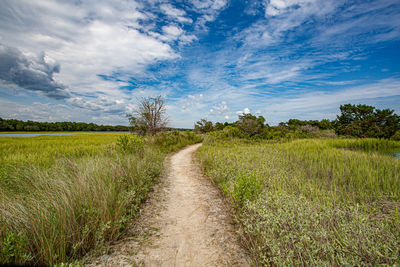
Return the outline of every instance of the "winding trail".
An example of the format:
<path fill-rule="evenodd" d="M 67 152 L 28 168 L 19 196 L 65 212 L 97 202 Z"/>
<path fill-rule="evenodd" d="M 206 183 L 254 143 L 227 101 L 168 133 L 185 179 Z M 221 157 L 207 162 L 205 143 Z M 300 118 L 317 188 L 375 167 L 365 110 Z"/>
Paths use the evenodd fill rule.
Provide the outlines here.
<path fill-rule="evenodd" d="M 237 242 L 234 229 L 227 205 L 222 196 L 209 179 L 203 176 L 196 159 L 195 152 L 201 144 L 197 144 L 188 147 L 171 156 L 168 161 L 164 181 L 156 191 L 157 196 L 161 193 L 161 197 L 155 197 L 151 203 L 144 207 L 144 216 L 137 221 L 146 221 L 147 229 L 158 229 L 152 235 L 139 245 L 137 240 L 131 240 L 123 241 L 114 248 L 114 252 L 110 255 L 104 256 L 101 261 L 96 261 L 95 265 L 111 266 L 132 264 L 134 262 L 139 265 L 150 266 L 248 266 L 247 257 Z"/>

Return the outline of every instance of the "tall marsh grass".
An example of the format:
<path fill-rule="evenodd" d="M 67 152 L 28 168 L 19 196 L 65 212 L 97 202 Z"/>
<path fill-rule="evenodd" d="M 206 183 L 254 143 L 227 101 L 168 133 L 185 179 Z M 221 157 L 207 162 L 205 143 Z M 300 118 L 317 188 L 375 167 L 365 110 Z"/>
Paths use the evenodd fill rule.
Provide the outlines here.
<path fill-rule="evenodd" d="M 0 140 L 2 171 L 0 175 L 0 264 L 28 264 L 51 265 L 64 262 L 72 262 L 93 249 L 102 249 L 108 241 L 118 239 L 136 215 L 141 203 L 146 197 L 153 184 L 158 180 L 166 153 L 192 143 L 200 141 L 199 137 L 190 133 L 165 133 L 160 135 L 146 139 L 129 135 L 60 136 L 37 137 Z M 155 145 L 153 140 L 169 140 L 170 136 L 174 136 L 175 143 L 164 146 Z"/>
<path fill-rule="evenodd" d="M 370 139 L 309 139 L 278 143 L 242 143 L 236 140 L 230 143 L 226 141 L 220 143 L 212 140 L 201 147 L 198 154 L 207 175 L 217 183 L 236 207 L 236 218 L 240 226 L 240 235 L 245 245 L 251 253 L 256 265 L 357 265 L 400 264 L 400 167 L 399 160 L 381 153 L 366 153 L 360 150 L 400 149 L 400 142 Z"/>

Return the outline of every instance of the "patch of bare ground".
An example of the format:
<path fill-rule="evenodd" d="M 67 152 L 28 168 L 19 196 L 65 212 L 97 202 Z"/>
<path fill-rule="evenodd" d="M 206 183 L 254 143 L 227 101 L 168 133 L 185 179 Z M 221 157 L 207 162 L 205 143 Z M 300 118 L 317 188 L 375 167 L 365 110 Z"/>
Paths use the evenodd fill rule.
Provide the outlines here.
<path fill-rule="evenodd" d="M 126 238 L 112 245 L 109 254 L 99 257 L 86 259 L 87 266 L 133 266 L 137 265 L 152 266 L 248 266 L 249 262 L 245 251 L 240 247 L 235 234 L 235 230 L 229 210 L 229 206 L 219 191 L 208 178 L 204 177 L 195 157 L 199 144 L 185 148 L 167 159 L 165 172 L 161 181 L 155 188 L 149 199 L 145 204 L 141 214 L 132 227 Z"/>

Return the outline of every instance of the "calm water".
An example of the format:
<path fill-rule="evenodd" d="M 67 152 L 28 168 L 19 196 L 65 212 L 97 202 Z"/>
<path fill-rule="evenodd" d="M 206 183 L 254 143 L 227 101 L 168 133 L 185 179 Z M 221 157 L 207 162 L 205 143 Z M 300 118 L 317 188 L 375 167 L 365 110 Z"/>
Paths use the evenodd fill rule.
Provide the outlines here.
<path fill-rule="evenodd" d="M 398 159 L 400 159 L 400 151 L 396 151 L 398 152 L 393 153 L 393 156 Z"/>
<path fill-rule="evenodd" d="M 0 137 L 32 137 L 44 135 L 78 135 L 97 134 L 115 134 L 128 133 L 126 132 L 80 132 L 62 133 L 64 132 L 58 133 L 47 133 L 43 132 L 45 133 L 14 133 L 4 134 L 0 133 Z"/>

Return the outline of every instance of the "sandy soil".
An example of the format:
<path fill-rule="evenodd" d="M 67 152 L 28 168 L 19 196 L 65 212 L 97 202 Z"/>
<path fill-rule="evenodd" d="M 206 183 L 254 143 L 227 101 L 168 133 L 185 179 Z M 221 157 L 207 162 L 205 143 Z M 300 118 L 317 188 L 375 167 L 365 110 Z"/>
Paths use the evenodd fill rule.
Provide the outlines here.
<path fill-rule="evenodd" d="M 235 230 L 229 212 L 229 208 L 220 193 L 210 181 L 210 180 L 203 176 L 195 158 L 195 153 L 200 144 L 185 148 L 167 159 L 167 166 L 164 177 L 143 209 L 143 213 L 137 221 L 131 234 L 134 238 L 127 238 L 114 245 L 111 249 L 113 253 L 91 260 L 89 266 L 126 266 L 134 264 L 149 266 L 248 266 L 247 256 L 238 244 L 235 234 Z"/>

